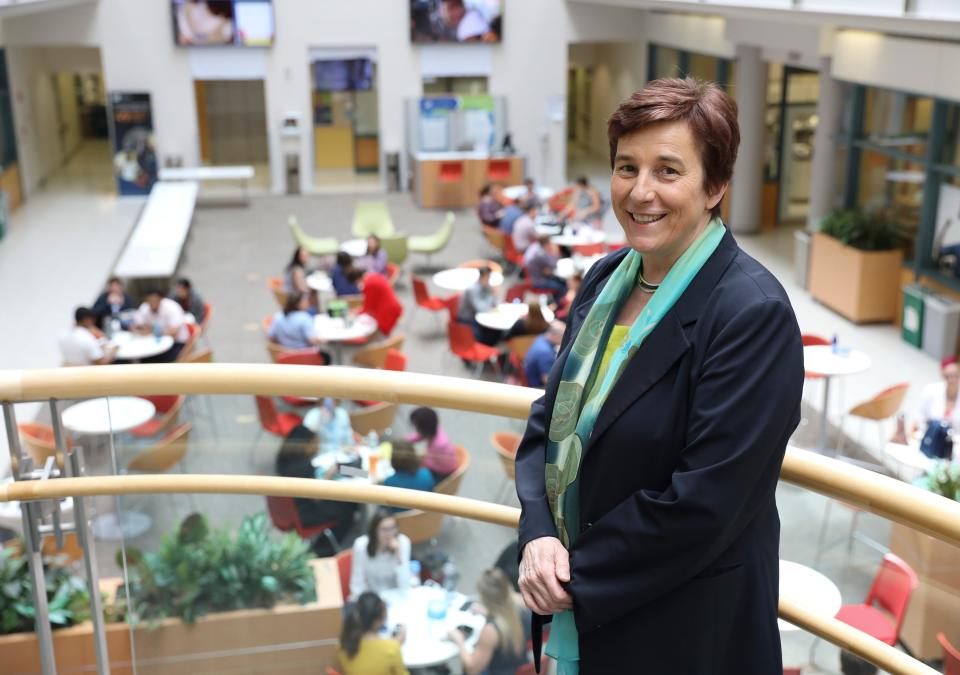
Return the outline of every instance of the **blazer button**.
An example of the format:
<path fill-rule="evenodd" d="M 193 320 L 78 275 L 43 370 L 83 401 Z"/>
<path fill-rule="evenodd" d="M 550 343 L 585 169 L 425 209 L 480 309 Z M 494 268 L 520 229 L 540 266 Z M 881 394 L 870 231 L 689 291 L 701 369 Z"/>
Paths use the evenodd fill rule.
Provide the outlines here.
<path fill-rule="evenodd" d="M 580 533 L 582 534 L 586 532 L 589 528 L 593 526 L 593 522 L 582 522 L 580 528 Z"/>

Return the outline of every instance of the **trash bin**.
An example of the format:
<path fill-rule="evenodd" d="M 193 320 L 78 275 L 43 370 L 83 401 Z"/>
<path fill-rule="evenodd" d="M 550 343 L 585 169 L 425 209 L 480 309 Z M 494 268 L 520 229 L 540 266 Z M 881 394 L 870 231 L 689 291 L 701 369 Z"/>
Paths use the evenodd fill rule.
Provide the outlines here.
<path fill-rule="evenodd" d="M 391 192 L 397 192 L 401 191 L 400 162 L 400 156 L 398 152 L 388 152 L 385 156 L 386 176 L 387 190 Z"/>
<path fill-rule="evenodd" d="M 286 194 L 293 195 L 300 194 L 300 178 L 299 155 L 295 153 L 287 153 L 285 159 Z"/>
<path fill-rule="evenodd" d="M 933 293 L 927 293 L 924 299 L 924 304 L 922 338 L 922 350 L 939 360 L 957 354 L 957 345 L 960 334 L 960 303 L 944 296 Z"/>
<path fill-rule="evenodd" d="M 922 346 L 924 304 L 924 289 L 918 285 L 908 285 L 903 287 L 903 305 L 901 321 L 901 334 L 904 341 L 918 348 Z"/>
<path fill-rule="evenodd" d="M 809 256 L 811 237 L 810 233 L 805 230 L 799 229 L 794 232 L 795 241 L 794 248 L 794 268 L 795 282 L 802 288 L 806 290 L 809 265 Z"/>

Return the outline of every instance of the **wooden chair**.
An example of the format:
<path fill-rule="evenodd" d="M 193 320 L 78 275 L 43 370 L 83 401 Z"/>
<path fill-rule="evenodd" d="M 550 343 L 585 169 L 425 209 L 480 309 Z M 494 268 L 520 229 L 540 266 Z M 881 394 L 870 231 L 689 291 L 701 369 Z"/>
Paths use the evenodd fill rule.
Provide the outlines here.
<path fill-rule="evenodd" d="M 146 473 L 164 473 L 169 471 L 178 464 L 185 470 L 184 460 L 188 447 L 189 435 L 192 429 L 192 423 L 184 423 L 169 431 L 157 444 L 146 450 L 141 452 L 131 459 L 127 466 L 127 471 Z"/>
<path fill-rule="evenodd" d="M 484 225 L 483 228 L 483 236 L 490 245 L 499 255 L 503 255 L 505 235 L 503 231 L 495 227 Z"/>
<path fill-rule="evenodd" d="M 384 340 L 369 344 L 354 355 L 352 360 L 354 364 L 363 367 L 383 369 L 388 353 L 391 349 L 398 350 L 402 348 L 405 338 L 404 334 L 400 333 L 396 333 L 392 336 Z"/>
<path fill-rule="evenodd" d="M 155 436 L 175 425 L 186 398 L 184 395 L 142 395 L 139 397 L 152 402 L 158 415 L 137 427 L 129 430 L 130 434 L 142 438 Z"/>
<path fill-rule="evenodd" d="M 397 403 L 381 402 L 367 407 L 349 412 L 351 426 L 356 433 L 363 437 L 367 436 L 370 431 L 375 431 L 378 435 L 383 436 L 385 430 L 392 425 L 399 407 Z"/>
<path fill-rule="evenodd" d="M 43 467 L 48 457 L 54 457 L 56 466 L 62 470 L 64 466 L 63 458 L 57 451 L 53 428 L 48 425 L 27 422 L 17 424 L 22 446 L 33 460 L 34 468 L 39 469 Z M 74 445 L 68 436 L 65 440 L 68 447 Z"/>
<path fill-rule="evenodd" d="M 192 353 L 201 334 L 201 329 L 198 324 L 186 324 L 189 336 L 188 339 L 177 356 L 175 362 L 184 364 Z"/>
<path fill-rule="evenodd" d="M 515 458 L 517 449 L 522 437 L 521 435 L 513 432 L 496 432 L 491 435 L 491 441 L 497 453 L 503 467 L 505 475 L 504 488 L 500 491 L 503 493 L 515 479 Z M 502 503 L 505 499 L 505 495 L 501 494 L 498 500 Z"/>
<path fill-rule="evenodd" d="M 438 512 L 422 511 L 414 509 L 396 514 L 396 519 L 399 531 L 407 536 L 414 543 L 420 543 L 433 540 L 437 537 L 442 529 L 444 514 Z M 441 494 L 454 495 L 458 494 L 463 478 L 470 464 L 470 456 L 468 450 L 459 446 L 455 447 L 458 459 L 458 468 L 450 475 L 445 478 L 436 485 L 434 492 Z"/>
<path fill-rule="evenodd" d="M 206 348 L 204 349 L 195 351 L 190 355 L 186 361 L 188 363 L 213 363 L 213 348 Z"/>
<path fill-rule="evenodd" d="M 266 281 L 268 289 L 272 292 L 281 310 L 286 304 L 288 294 L 284 289 L 284 280 L 279 277 L 268 277 Z"/>
<path fill-rule="evenodd" d="M 206 335 L 210 321 L 214 313 L 214 308 L 212 304 L 208 302 L 204 302 L 204 318 L 200 325 L 200 330 L 202 335 Z"/>
<path fill-rule="evenodd" d="M 899 383 L 883 390 L 869 400 L 855 406 L 848 411 L 848 416 L 876 422 L 879 440 L 879 445 L 876 457 L 883 457 L 887 436 L 884 432 L 883 422 L 895 416 L 900 409 L 909 387 L 909 383 Z M 841 433 L 837 451 L 839 455 L 845 439 L 845 434 Z"/>
<path fill-rule="evenodd" d="M 352 572 L 352 548 L 348 548 L 334 555 L 336 561 L 338 570 L 343 602 L 346 603 L 349 598 L 350 592 L 350 584 Z"/>
<path fill-rule="evenodd" d="M 267 350 L 272 362 L 278 364 L 280 356 L 290 351 L 291 350 L 278 343 L 274 342 L 268 340 L 266 344 Z"/>

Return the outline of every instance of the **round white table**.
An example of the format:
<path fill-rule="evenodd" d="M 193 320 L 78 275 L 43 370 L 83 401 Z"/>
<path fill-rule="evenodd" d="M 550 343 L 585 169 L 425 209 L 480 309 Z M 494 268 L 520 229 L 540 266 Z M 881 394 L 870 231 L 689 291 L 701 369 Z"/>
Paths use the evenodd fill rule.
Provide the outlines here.
<path fill-rule="evenodd" d="M 554 272 L 555 276 L 565 280 L 570 278 L 576 273 L 583 275 L 598 261 L 605 256 L 602 254 L 590 256 L 576 256 L 568 258 L 562 258 L 558 260 Z"/>
<path fill-rule="evenodd" d="M 553 223 L 537 223 L 535 226 L 535 231 L 538 236 L 548 236 L 552 237 L 560 235 L 562 232 L 563 226 Z"/>
<path fill-rule="evenodd" d="M 116 358 L 130 361 L 134 361 L 158 355 L 168 351 L 174 344 L 173 336 L 163 335 L 158 338 L 152 335 L 141 335 L 125 331 L 114 334 L 109 342 L 118 348 Z"/>
<path fill-rule="evenodd" d="M 433 275 L 432 280 L 435 285 L 443 289 L 461 292 L 473 285 L 479 277 L 479 270 L 475 268 L 461 268 L 457 267 L 440 271 Z M 493 287 L 499 287 L 503 282 L 503 275 L 499 272 L 493 271 L 490 276 L 490 285 Z"/>
<path fill-rule="evenodd" d="M 316 335 L 324 341 L 331 343 L 333 362 L 338 363 L 342 362 L 341 342 L 365 338 L 374 334 L 378 328 L 376 321 L 373 317 L 363 314 L 352 316 L 347 320 L 341 317 L 333 318 L 326 314 L 317 314 L 315 318 L 315 325 Z"/>
<path fill-rule="evenodd" d="M 513 200 L 519 199 L 527 194 L 527 186 L 522 184 L 505 187 L 502 191 L 503 196 L 508 199 Z M 555 194 L 554 190 L 550 188 L 542 186 L 535 186 L 534 190 L 537 197 L 541 202 L 548 200 Z"/>
<path fill-rule="evenodd" d="M 883 464 L 900 480 L 911 483 L 922 476 L 926 475 L 934 466 L 937 460 L 927 457 L 920 449 L 920 438 L 910 438 L 907 444 L 888 442 L 884 448 Z"/>
<path fill-rule="evenodd" d="M 349 239 L 344 241 L 340 245 L 340 250 L 349 254 L 353 258 L 358 258 L 367 255 L 367 239 Z"/>
<path fill-rule="evenodd" d="M 496 330 L 509 330 L 517 320 L 527 315 L 529 311 L 527 303 L 517 302 L 519 303 L 501 303 L 491 310 L 477 313 L 475 319 L 481 326 Z M 547 307 L 541 306 L 541 310 L 546 321 L 553 321 L 554 313 Z"/>
<path fill-rule="evenodd" d="M 391 633 L 398 624 L 406 628 L 406 638 L 401 648 L 404 664 L 409 668 L 422 668 L 442 664 L 458 657 L 459 651 L 456 645 L 447 638 L 448 631 L 462 625 L 470 626 L 472 633 L 467 640 L 467 646 L 473 647 L 486 620 L 482 616 L 459 609 L 467 599 L 463 594 L 456 592 L 449 594 L 442 588 L 433 586 L 419 586 L 405 590 L 392 590 L 379 593 L 387 605 L 387 628 Z M 441 619 L 430 619 L 428 613 L 431 601 L 447 605 L 446 616 Z"/>
<path fill-rule="evenodd" d="M 319 293 L 331 293 L 333 290 L 333 284 L 331 279 L 326 272 L 320 271 L 316 271 L 306 277 L 306 282 L 309 287 Z"/>
<path fill-rule="evenodd" d="M 61 420 L 64 427 L 77 434 L 106 434 L 125 431 L 136 427 L 151 419 L 157 413 L 154 404 L 148 400 L 139 397 L 120 396 L 116 397 L 91 399 L 74 404 L 61 412 Z"/>
<path fill-rule="evenodd" d="M 556 245 L 569 247 L 598 244 L 606 241 L 606 232 L 587 226 L 582 226 L 575 230 L 569 228 L 565 228 L 562 233 L 551 237 L 551 241 Z"/>
<path fill-rule="evenodd" d="M 809 373 L 815 373 L 824 376 L 823 398 L 820 425 L 820 432 L 817 449 L 821 452 L 825 452 L 827 444 L 827 415 L 831 380 L 835 377 L 850 375 L 865 371 L 871 367 L 872 362 L 869 356 L 858 350 L 846 348 L 841 348 L 835 353 L 831 345 L 812 345 L 803 348 L 805 370 Z"/>
<path fill-rule="evenodd" d="M 779 560 L 779 595 L 819 615 L 833 617 L 838 613 L 842 605 L 842 598 L 839 589 L 828 577 L 811 568 L 791 561 Z M 781 619 L 777 619 L 780 632 L 800 630 L 800 628 Z"/>

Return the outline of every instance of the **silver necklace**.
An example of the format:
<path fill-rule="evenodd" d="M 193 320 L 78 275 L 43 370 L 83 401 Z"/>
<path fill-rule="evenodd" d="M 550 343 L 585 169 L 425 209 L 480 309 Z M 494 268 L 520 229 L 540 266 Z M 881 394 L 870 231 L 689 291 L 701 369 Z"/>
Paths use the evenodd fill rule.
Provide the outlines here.
<path fill-rule="evenodd" d="M 637 285 L 641 291 L 649 294 L 653 294 L 660 286 L 660 284 L 653 284 L 645 280 L 641 272 L 638 271 L 638 276 Z"/>

